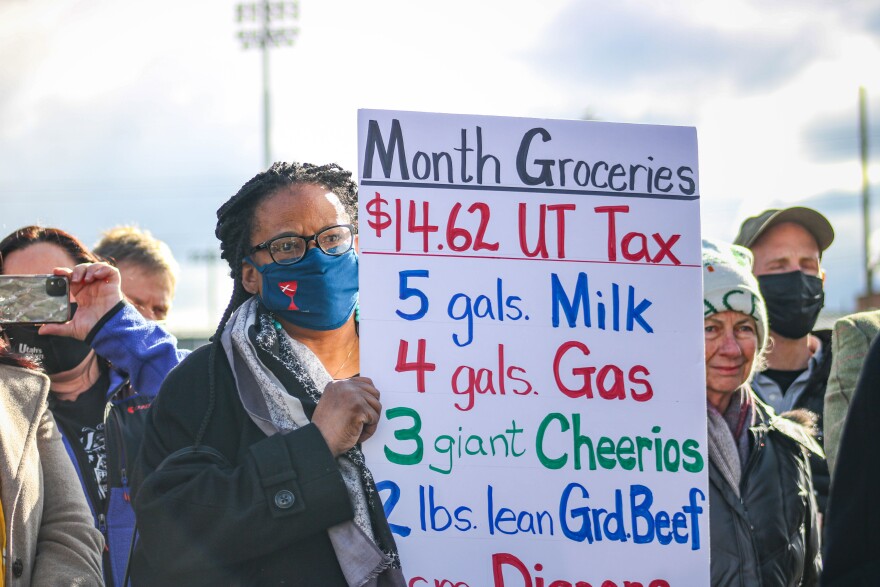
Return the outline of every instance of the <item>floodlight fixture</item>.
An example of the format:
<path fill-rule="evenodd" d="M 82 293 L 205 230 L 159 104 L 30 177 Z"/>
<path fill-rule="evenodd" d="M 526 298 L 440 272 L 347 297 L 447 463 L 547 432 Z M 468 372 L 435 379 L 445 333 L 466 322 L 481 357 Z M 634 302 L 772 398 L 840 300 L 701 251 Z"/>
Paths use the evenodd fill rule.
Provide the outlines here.
<path fill-rule="evenodd" d="M 244 28 L 236 34 L 244 49 L 260 48 L 262 55 L 263 83 L 263 106 L 264 164 L 267 169 L 271 162 L 270 129 L 269 56 L 268 50 L 273 47 L 292 46 L 300 32 L 298 27 L 285 26 L 287 20 L 295 20 L 299 18 L 299 1 L 275 1 L 263 0 L 241 3 L 236 6 L 236 21 L 244 25 L 254 24 L 255 28 Z"/>

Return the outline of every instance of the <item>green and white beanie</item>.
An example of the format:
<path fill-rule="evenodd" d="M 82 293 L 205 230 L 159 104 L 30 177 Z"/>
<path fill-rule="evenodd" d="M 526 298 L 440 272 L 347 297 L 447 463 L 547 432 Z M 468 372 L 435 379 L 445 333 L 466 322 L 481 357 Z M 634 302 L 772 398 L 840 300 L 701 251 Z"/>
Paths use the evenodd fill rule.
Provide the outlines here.
<path fill-rule="evenodd" d="M 760 348 L 764 348 L 767 342 L 767 313 L 765 303 L 761 295 L 757 281 L 752 272 L 753 257 L 751 251 L 741 246 L 703 239 L 702 248 L 704 318 L 726 311 L 736 311 L 750 316 L 756 320 Z"/>

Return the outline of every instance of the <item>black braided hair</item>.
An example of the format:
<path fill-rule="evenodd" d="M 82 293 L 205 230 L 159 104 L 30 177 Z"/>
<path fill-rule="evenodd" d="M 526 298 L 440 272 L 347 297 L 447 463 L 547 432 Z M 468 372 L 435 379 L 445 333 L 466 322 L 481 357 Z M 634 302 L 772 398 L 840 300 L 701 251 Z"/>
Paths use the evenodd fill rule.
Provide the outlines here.
<path fill-rule="evenodd" d="M 216 357 L 222 333 L 232 313 L 252 295 L 242 285 L 242 264 L 247 251 L 250 247 L 256 209 L 267 197 L 288 186 L 312 184 L 322 186 L 336 194 L 353 224 L 357 227 L 357 185 L 352 178 L 352 173 L 333 163 L 322 165 L 276 162 L 268 169 L 259 173 L 243 185 L 240 190 L 218 209 L 215 235 L 220 242 L 222 258 L 227 261 L 234 284 L 230 301 L 211 340 L 209 360 L 209 405 L 195 440 L 195 446 L 199 445 L 207 429 L 215 405 L 215 371 Z"/>

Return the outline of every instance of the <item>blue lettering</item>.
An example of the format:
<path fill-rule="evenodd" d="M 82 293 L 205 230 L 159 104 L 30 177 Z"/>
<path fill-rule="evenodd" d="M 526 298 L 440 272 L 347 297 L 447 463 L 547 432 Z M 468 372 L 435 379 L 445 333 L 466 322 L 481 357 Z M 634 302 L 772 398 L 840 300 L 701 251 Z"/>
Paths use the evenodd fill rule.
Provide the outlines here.
<path fill-rule="evenodd" d="M 677 544 L 685 544 L 688 540 L 688 535 L 686 531 L 684 534 L 679 534 L 679 530 L 683 530 L 687 528 L 687 520 L 686 515 L 682 512 L 677 512 L 672 519 L 672 533 Z"/>
<path fill-rule="evenodd" d="M 635 322 L 638 322 L 641 327 L 648 333 L 653 333 L 653 329 L 644 318 L 640 315 L 651 306 L 652 302 L 644 297 L 638 306 L 634 306 L 634 302 L 635 290 L 633 286 L 629 286 L 628 290 L 626 331 L 633 331 Z"/>
<path fill-rule="evenodd" d="M 695 501 L 698 495 L 701 501 L 705 502 L 706 498 L 705 494 L 697 488 L 691 488 L 689 494 L 689 505 L 683 507 L 682 510 L 685 514 L 689 514 L 691 519 L 690 525 L 692 529 L 692 539 L 691 550 L 699 550 L 700 546 L 699 521 L 698 516 L 703 512 L 703 508 L 699 507 Z"/>
<path fill-rule="evenodd" d="M 498 508 L 496 513 L 494 497 L 494 489 L 490 484 L 487 488 L 488 518 L 490 535 L 494 535 L 496 531 L 508 535 L 514 535 L 520 533 L 526 533 L 536 535 L 541 535 L 545 534 L 554 535 L 553 519 L 550 513 L 546 511 L 539 511 L 535 512 L 525 511 L 516 512 L 506 507 Z"/>
<path fill-rule="evenodd" d="M 456 293 L 450 300 L 447 311 L 448 315 L 455 320 L 467 319 L 467 338 L 463 343 L 457 334 L 452 335 L 453 341 L 457 346 L 462 347 L 469 345 L 473 339 L 473 316 L 471 302 L 470 298 L 465 293 Z M 455 312 L 456 305 L 459 300 L 464 300 L 464 309 L 460 314 Z"/>
<path fill-rule="evenodd" d="M 589 494 L 583 486 L 577 483 L 570 483 L 566 487 L 561 496 L 559 512 L 560 524 L 564 535 L 568 538 L 575 541 L 580 542 L 587 540 L 589 544 L 593 544 L 594 540 L 589 516 L 590 508 L 586 506 L 579 507 L 569 510 L 569 501 L 571 494 L 575 489 L 579 490 L 582 498 L 589 498 Z M 573 530 L 568 523 L 568 513 L 570 513 L 573 519 L 580 522 L 580 526 Z"/>
<path fill-rule="evenodd" d="M 668 531 L 670 527 L 670 517 L 667 511 L 659 511 L 655 519 L 656 525 L 656 533 L 658 541 L 661 545 L 669 545 L 672 541 L 672 534 Z"/>
<path fill-rule="evenodd" d="M 467 336 L 463 337 L 458 334 L 452 334 L 453 342 L 460 347 L 467 346 L 473 342 L 474 334 L 474 318 L 503 321 L 506 319 L 515 321 L 528 318 L 516 303 L 522 299 L 517 296 L 505 296 L 504 294 L 502 278 L 496 278 L 495 296 L 481 294 L 473 298 L 465 293 L 455 293 L 450 299 L 447 309 L 447 315 L 455 321 L 466 320 L 467 328 Z M 505 308 L 513 311 L 505 313 Z M 427 308 L 427 302 L 423 307 Z"/>
<path fill-rule="evenodd" d="M 634 543 L 639 544 L 645 544 L 654 540 L 654 520 L 650 510 L 653 500 L 653 495 L 651 491 L 648 487 L 641 485 L 631 485 L 630 490 L 630 504 L 632 519 L 632 530 Z M 647 528 L 644 533 L 639 533 L 639 519 L 644 520 Z M 641 498 L 641 501 L 637 503 L 637 498 Z"/>
<path fill-rule="evenodd" d="M 591 317 L 589 304 L 588 277 L 586 273 L 580 272 L 578 277 L 573 301 L 569 300 L 557 274 L 551 274 L 552 316 L 552 326 L 555 328 L 559 327 L 560 319 L 560 307 L 565 315 L 568 326 L 572 328 L 577 327 L 577 319 L 582 305 L 584 309 L 584 325 L 589 328 L 591 324 Z"/>

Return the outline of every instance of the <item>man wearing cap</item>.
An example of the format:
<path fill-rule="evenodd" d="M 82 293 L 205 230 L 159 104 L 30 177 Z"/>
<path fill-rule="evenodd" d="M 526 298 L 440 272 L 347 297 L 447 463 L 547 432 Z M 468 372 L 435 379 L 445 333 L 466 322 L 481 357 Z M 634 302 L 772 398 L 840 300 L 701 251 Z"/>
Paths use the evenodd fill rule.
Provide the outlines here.
<path fill-rule="evenodd" d="M 818 415 L 818 441 L 823 442 L 823 417 L 825 392 L 831 365 L 831 333 L 827 330 L 812 332 L 824 303 L 824 273 L 821 267 L 821 256 L 834 240 L 834 231 L 828 220 L 817 211 L 802 206 L 783 209 L 770 209 L 744 221 L 734 243 L 750 248 L 754 256 L 753 270 L 767 306 L 772 343 L 766 357 L 766 369 L 754 376 L 753 387 L 757 394 L 778 413 L 804 408 Z M 813 481 L 820 512 L 824 513 L 830 482 L 828 468 L 824 458 L 812 454 L 810 460 L 813 473 Z"/>

